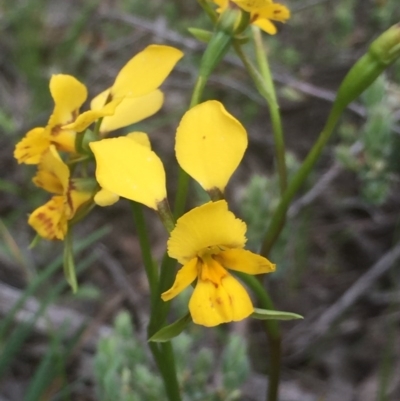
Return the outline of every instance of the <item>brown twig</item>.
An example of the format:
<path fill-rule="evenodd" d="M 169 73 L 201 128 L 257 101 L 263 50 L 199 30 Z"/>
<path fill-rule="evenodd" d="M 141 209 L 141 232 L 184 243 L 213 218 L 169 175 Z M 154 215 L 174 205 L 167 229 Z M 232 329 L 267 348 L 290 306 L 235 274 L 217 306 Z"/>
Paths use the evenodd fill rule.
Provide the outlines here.
<path fill-rule="evenodd" d="M 289 357 L 292 360 L 299 360 L 314 346 L 316 341 L 323 337 L 337 320 L 339 318 L 366 293 L 366 291 L 400 259 L 400 244 L 398 244 L 386 253 L 341 296 L 338 300 L 321 314 L 314 323 L 310 323 L 307 319 L 291 332 L 288 341 L 293 342 L 297 351 Z M 304 333 L 303 335 L 298 333 Z"/>

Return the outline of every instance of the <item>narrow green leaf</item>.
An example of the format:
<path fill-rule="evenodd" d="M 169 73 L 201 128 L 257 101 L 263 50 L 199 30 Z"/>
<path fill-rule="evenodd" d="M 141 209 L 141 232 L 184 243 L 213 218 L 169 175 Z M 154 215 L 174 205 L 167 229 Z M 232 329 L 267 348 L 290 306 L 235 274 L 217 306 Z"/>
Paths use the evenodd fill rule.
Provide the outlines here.
<path fill-rule="evenodd" d="M 254 308 L 254 311 L 251 317 L 256 319 L 263 320 L 290 320 L 303 319 L 303 316 L 294 313 L 281 311 L 267 310 L 258 308 Z"/>
<path fill-rule="evenodd" d="M 164 327 L 154 334 L 148 341 L 151 342 L 166 342 L 179 335 L 185 329 L 188 324 L 192 321 L 190 313 L 187 313 L 186 315 L 173 323 Z"/>
<path fill-rule="evenodd" d="M 73 293 L 77 292 L 78 287 L 75 269 L 74 258 L 72 246 L 72 236 L 71 227 L 68 227 L 68 231 L 66 236 L 64 240 L 64 244 L 63 263 L 65 278 L 72 288 Z"/>
<path fill-rule="evenodd" d="M 34 294 L 41 284 L 48 280 L 60 267 L 62 264 L 62 260 L 60 256 L 52 262 L 33 279 L 18 300 L 0 323 L 0 341 L 2 340 L 14 321 L 15 315 L 20 309 L 28 298 Z M 83 239 L 73 248 L 75 255 L 85 249 L 93 243 L 97 241 L 110 231 L 108 227 L 103 227 L 89 235 L 87 238 Z"/>
<path fill-rule="evenodd" d="M 213 32 L 207 30 L 196 28 L 188 28 L 188 31 L 197 39 L 202 42 L 207 43 L 210 41 L 213 35 Z"/>

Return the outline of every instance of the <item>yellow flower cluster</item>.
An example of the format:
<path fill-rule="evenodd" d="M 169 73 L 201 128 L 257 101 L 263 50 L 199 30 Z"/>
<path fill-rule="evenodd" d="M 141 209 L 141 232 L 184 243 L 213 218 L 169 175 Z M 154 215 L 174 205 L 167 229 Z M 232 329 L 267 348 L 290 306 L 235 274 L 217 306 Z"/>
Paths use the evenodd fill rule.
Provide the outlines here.
<path fill-rule="evenodd" d="M 159 45 L 150 45 L 131 59 L 120 71 L 111 88 L 107 89 L 94 98 L 90 104 L 90 110 L 80 113 L 80 109 L 87 98 L 87 88 L 73 76 L 60 74 L 52 76 L 50 82 L 50 92 L 54 102 L 54 109 L 46 126 L 33 128 L 15 147 L 14 155 L 19 163 L 38 164 L 38 172 L 33 180 L 36 185 L 55 195 L 44 205 L 35 210 L 30 216 L 28 222 L 36 230 L 39 235 L 47 239 L 64 239 L 68 228 L 68 223 L 82 206 L 91 202 L 97 186 L 94 180 L 76 177 L 71 177 L 71 166 L 81 157 L 88 157 L 90 153 L 82 154 L 77 144 L 82 141 L 85 129 L 98 120 L 98 137 L 92 140 L 100 139 L 109 132 L 142 120 L 156 113 L 163 105 L 163 94 L 158 88 L 167 77 L 175 65 L 183 55 L 181 51 L 172 47 Z M 105 204 L 111 203 L 109 199 L 105 200 L 104 192 L 97 197 Z M 59 152 L 65 153 L 64 162 Z"/>
<path fill-rule="evenodd" d="M 265 258 L 244 249 L 246 224 L 229 211 L 225 200 L 207 203 L 188 212 L 179 219 L 168 241 L 168 255 L 178 260 L 183 266 L 179 271 L 172 287 L 161 295 L 164 301 L 171 300 L 197 279 L 197 283 L 189 304 L 189 310 L 195 323 L 210 327 L 226 322 L 242 320 L 250 315 L 254 310 L 250 297 L 242 285 L 229 273 L 228 269 L 254 274 L 268 273 L 275 270 L 275 266 Z M 196 106 L 185 113 L 177 129 L 175 147 L 176 157 L 181 167 L 208 192 L 217 191 L 222 194 L 230 178 L 242 159 L 247 146 L 247 133 L 243 126 L 217 101 L 207 101 Z M 136 138 L 120 137 L 89 143 L 96 159 L 96 177 L 101 187 L 109 193 L 135 201 L 157 210 L 167 197 L 165 172 L 161 160 L 151 149 L 149 143 L 140 143 Z"/>
<path fill-rule="evenodd" d="M 282 4 L 275 3 L 271 0 L 212 0 L 218 7 L 217 12 L 222 13 L 230 7 L 238 7 L 244 11 L 250 13 L 250 23 L 260 28 L 265 32 L 271 35 L 276 34 L 277 30 L 275 26 L 271 21 L 286 22 L 290 17 L 290 10 Z"/>

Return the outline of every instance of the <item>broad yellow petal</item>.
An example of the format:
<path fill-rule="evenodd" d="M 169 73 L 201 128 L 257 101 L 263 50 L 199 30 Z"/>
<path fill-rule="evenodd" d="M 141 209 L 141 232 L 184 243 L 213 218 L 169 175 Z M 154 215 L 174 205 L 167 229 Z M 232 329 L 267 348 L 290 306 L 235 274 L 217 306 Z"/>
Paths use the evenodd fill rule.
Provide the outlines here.
<path fill-rule="evenodd" d="M 275 35 L 277 31 L 277 29 L 273 23 L 269 20 L 268 19 L 264 19 L 258 18 L 260 19 L 256 19 L 252 24 L 259 27 L 262 30 L 267 33 L 271 35 Z"/>
<path fill-rule="evenodd" d="M 73 76 L 61 74 L 52 75 L 50 82 L 50 91 L 54 101 L 55 105 L 53 113 L 49 120 L 48 125 L 52 127 L 64 125 L 74 120 L 75 117 L 79 109 L 85 101 L 87 97 L 87 90 L 85 86 L 75 78 Z"/>
<path fill-rule="evenodd" d="M 196 256 L 195 258 L 191 259 L 188 263 L 181 267 L 181 268 L 177 273 L 175 281 L 172 287 L 167 291 L 161 294 L 161 298 L 165 301 L 169 301 L 180 293 L 193 282 L 196 278 L 198 274 L 198 260 Z"/>
<path fill-rule="evenodd" d="M 160 90 L 156 90 L 148 94 L 140 97 L 125 97 L 116 109 L 114 115 L 104 118 L 101 124 L 100 131 L 103 134 L 117 129 L 123 127 L 125 127 L 143 120 L 151 116 L 161 109 L 164 98 L 163 94 Z"/>
<path fill-rule="evenodd" d="M 133 140 L 137 143 L 148 148 L 150 151 L 151 149 L 151 145 L 150 140 L 147 134 L 143 132 L 135 131 L 136 132 L 129 133 L 125 136 L 128 138 Z"/>
<path fill-rule="evenodd" d="M 250 315 L 254 312 L 254 308 L 251 300 L 246 290 L 240 282 L 235 278 L 229 274 L 222 281 L 222 285 L 228 294 L 231 302 L 232 318 L 233 321 L 238 321 L 242 320 Z"/>
<path fill-rule="evenodd" d="M 66 213 L 68 220 L 72 219 L 75 215 L 81 206 L 82 206 L 92 199 L 93 195 L 91 192 L 85 192 L 72 189 L 72 190 L 69 191 L 68 196 L 66 196 L 66 204 L 67 208 Z"/>
<path fill-rule="evenodd" d="M 223 266 L 226 268 L 254 275 L 258 274 L 269 273 L 275 271 L 276 266 L 267 259 L 259 255 L 253 253 L 247 250 L 241 249 L 227 249 L 212 257 L 216 260 Z"/>
<path fill-rule="evenodd" d="M 181 167 L 201 185 L 204 189 L 209 190 L 215 187 L 223 191 L 228 181 L 240 162 L 247 146 L 247 134 L 245 129 L 233 116 L 228 113 L 219 101 L 208 101 L 194 107 L 185 113 L 177 130 L 175 150 L 177 159 Z"/>
<path fill-rule="evenodd" d="M 250 12 L 259 9 L 268 5 L 272 3 L 272 0 L 231 0 L 235 3 L 241 8 L 246 11 Z"/>
<path fill-rule="evenodd" d="M 245 235 L 246 229 L 245 223 L 236 217 L 233 213 L 228 210 L 228 206 L 226 201 L 223 200 L 215 202 L 210 202 L 199 207 L 193 209 L 178 219 L 176 226 L 172 232 L 168 241 L 168 252 L 169 256 L 176 259 L 182 264 L 186 263 L 197 255 L 201 251 L 209 247 L 217 246 L 231 248 L 242 248 L 246 241 Z"/>
<path fill-rule="evenodd" d="M 135 201 L 144 204 L 150 208 L 157 209 L 157 204 L 166 198 L 165 173 L 163 165 L 160 159 L 153 151 L 129 138 L 125 137 L 112 138 L 90 143 L 90 146 L 95 156 L 97 165 L 96 172 L 96 178 L 101 187 L 118 195 Z"/>
<path fill-rule="evenodd" d="M 96 96 L 91 100 L 90 105 L 91 110 L 99 110 L 103 108 L 109 98 L 110 92 L 111 92 L 111 88 L 108 88 Z"/>
<path fill-rule="evenodd" d="M 99 119 L 107 116 L 111 116 L 115 113 L 117 106 L 121 103 L 123 99 L 122 98 L 116 99 L 108 103 L 100 109 L 96 110 L 90 110 L 83 113 L 79 115 L 73 123 L 61 127 L 65 130 L 73 130 L 77 132 L 82 132 L 94 122 Z"/>
<path fill-rule="evenodd" d="M 194 323 L 206 326 L 211 327 L 224 323 L 241 320 L 249 316 L 254 310 L 252 303 L 246 291 L 238 281 L 229 274 L 222 280 L 222 284 L 217 286 L 210 281 L 204 281 L 199 279 L 196 286 L 189 303 L 189 309 Z"/>
<path fill-rule="evenodd" d="M 48 149 L 50 145 L 50 141 L 49 136 L 44 127 L 38 127 L 29 131 L 23 139 L 19 142 L 17 144 L 14 151 L 14 157 L 17 159 L 18 163 L 34 164 L 38 164 L 44 152 Z"/>
<path fill-rule="evenodd" d="M 150 45 L 131 59 L 120 71 L 111 89 L 111 94 L 113 98 L 126 97 L 124 96 L 137 97 L 145 95 L 153 91 L 159 87 L 171 72 L 175 65 L 183 55 L 181 51 L 173 47 L 161 45 Z"/>
<path fill-rule="evenodd" d="M 105 189 L 102 189 L 96 193 L 94 197 L 94 202 L 98 205 L 102 207 L 110 206 L 114 204 L 119 200 L 119 196 L 116 194 Z"/>
<path fill-rule="evenodd" d="M 60 128 L 62 127 L 58 127 L 51 130 L 50 139 L 51 143 L 55 144 L 59 150 L 70 152 L 75 152 L 75 146 L 76 132 L 72 130 L 67 130 Z"/>
<path fill-rule="evenodd" d="M 264 18 L 275 21 L 286 22 L 290 17 L 290 10 L 285 6 L 280 4 L 276 4 L 275 3 L 268 5 L 258 10 L 257 9 L 258 18 L 262 19 L 263 18 Z"/>
<path fill-rule="evenodd" d="M 67 218 L 65 214 L 65 207 L 64 196 L 54 196 L 49 202 L 33 211 L 29 217 L 28 222 L 37 232 L 42 237 L 51 240 L 56 239 L 63 240 L 68 230 Z"/>
<path fill-rule="evenodd" d="M 70 174 L 68 166 L 64 163 L 55 149 L 54 145 L 50 145 L 49 149 L 44 154 L 39 164 L 37 173 L 33 179 L 33 181 L 37 186 L 42 188 L 49 192 L 61 195 L 65 193 L 68 189 L 69 178 Z"/>

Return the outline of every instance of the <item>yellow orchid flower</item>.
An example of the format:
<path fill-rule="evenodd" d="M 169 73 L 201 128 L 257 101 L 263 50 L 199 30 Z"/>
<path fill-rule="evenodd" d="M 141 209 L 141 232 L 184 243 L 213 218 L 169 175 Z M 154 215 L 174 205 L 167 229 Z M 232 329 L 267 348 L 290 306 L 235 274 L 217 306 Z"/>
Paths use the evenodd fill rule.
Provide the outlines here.
<path fill-rule="evenodd" d="M 276 3 L 271 0 L 213 0 L 214 3 L 218 5 L 217 13 L 221 13 L 231 6 L 237 6 L 245 11 L 250 13 L 250 23 L 257 26 L 267 33 L 272 35 L 276 34 L 277 30 L 275 26 L 271 21 L 286 22 L 290 17 L 290 11 L 286 6 Z"/>
<path fill-rule="evenodd" d="M 72 129 L 79 132 L 83 131 L 91 124 L 98 119 L 104 117 L 100 127 L 100 133 L 104 134 L 111 131 L 140 121 L 156 113 L 161 107 L 163 103 L 163 93 L 157 89 L 168 76 L 176 64 L 184 56 L 181 51 L 173 47 L 162 45 L 150 45 L 133 57 L 119 72 L 112 87 L 97 95 L 91 102 L 91 110 L 81 114 L 74 123 L 64 126 L 65 129 Z"/>
<path fill-rule="evenodd" d="M 76 131 L 69 129 L 62 129 L 63 126 L 74 121 L 78 114 L 80 108 L 87 98 L 87 88 L 73 76 L 61 74 L 57 74 L 52 76 L 50 80 L 50 90 L 55 106 L 46 127 L 38 127 L 30 130 L 22 140 L 15 146 L 14 157 L 17 159 L 18 163 L 35 164 L 39 163 L 43 155 L 48 149 L 51 144 L 55 145 L 59 150 L 70 152 L 75 151 L 75 139 Z"/>
<path fill-rule="evenodd" d="M 51 240 L 56 239 L 63 240 L 66 234 L 68 229 L 68 221 L 74 217 L 77 211 L 82 205 L 90 200 L 93 195 L 91 191 L 84 191 L 76 189 L 74 181 L 70 179 L 70 172 L 68 167 L 61 159 L 54 145 L 50 145 L 48 149 L 44 153 L 38 167 L 38 171 L 33 181 L 36 185 L 55 195 L 46 204 L 41 206 L 32 212 L 28 220 L 28 224 L 32 226 L 41 237 Z"/>
<path fill-rule="evenodd" d="M 177 295 L 197 279 L 194 291 L 189 302 L 189 308 L 193 321 L 198 324 L 210 327 L 229 322 L 242 320 L 250 315 L 254 310 L 250 297 L 244 287 L 226 269 L 237 270 L 251 275 L 273 272 L 276 266 L 263 257 L 243 249 L 246 241 L 246 224 L 229 211 L 225 200 L 208 203 L 193 209 L 178 219 L 175 229 L 171 233 L 168 243 L 168 255 L 178 260 L 183 266 L 178 272 L 173 286 L 161 295 L 164 301 L 169 301 Z"/>
<path fill-rule="evenodd" d="M 164 99 L 163 94 L 158 88 L 167 77 L 175 65 L 183 55 L 181 51 L 173 47 L 161 45 L 150 45 L 133 57 L 119 72 L 112 87 L 104 91 L 94 98 L 91 103 L 91 109 L 79 115 L 79 109 L 87 98 L 87 90 L 85 86 L 72 76 L 63 74 L 53 75 L 50 81 L 50 91 L 55 104 L 54 110 L 46 127 L 38 127 L 28 132 L 26 136 L 16 145 L 14 156 L 19 163 L 38 164 L 44 152 L 53 144 L 61 151 L 74 152 L 76 133 L 83 131 L 98 119 L 103 118 L 100 129 L 100 133 L 105 134 L 116 129 L 130 125 L 142 120 L 154 114 L 161 108 Z"/>
<path fill-rule="evenodd" d="M 223 105 L 217 101 L 207 101 L 196 106 L 186 112 L 181 121 L 177 130 L 175 147 L 176 157 L 181 167 L 207 191 L 212 191 L 215 187 L 223 194 L 226 185 L 242 159 L 248 143 L 246 130 L 239 121 L 226 111 Z"/>

